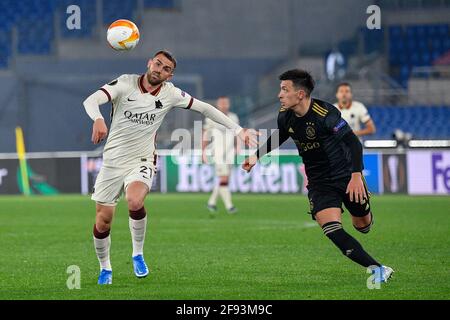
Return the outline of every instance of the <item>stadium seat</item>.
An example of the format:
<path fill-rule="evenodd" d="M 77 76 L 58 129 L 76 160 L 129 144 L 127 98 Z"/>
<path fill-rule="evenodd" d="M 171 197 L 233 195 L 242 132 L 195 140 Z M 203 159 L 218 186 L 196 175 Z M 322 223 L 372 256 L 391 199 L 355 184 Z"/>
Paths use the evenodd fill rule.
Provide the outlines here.
<path fill-rule="evenodd" d="M 399 25 L 389 27 L 389 61 L 393 77 L 403 86 L 407 86 L 409 76 L 412 69 L 417 66 L 429 66 L 442 55 L 450 49 L 450 43 L 449 24 L 430 24 L 428 25 L 411 25 L 406 27 Z"/>
<path fill-rule="evenodd" d="M 450 106 L 370 106 L 368 110 L 378 129 L 375 135 L 370 137 L 370 139 L 391 139 L 393 132 L 397 129 L 412 133 L 415 139 L 450 139 L 450 132 L 448 122 L 450 118 Z"/>
<path fill-rule="evenodd" d="M 134 20 L 134 14 L 137 7 L 137 0 L 130 0 L 126 1 L 118 0 L 110 0 L 103 3 L 103 23 L 108 25 L 114 21 L 120 19 L 125 19 Z"/>
<path fill-rule="evenodd" d="M 144 3 L 144 4 L 146 8 L 162 8 L 166 9 L 175 8 L 176 4 L 176 0 L 145 0 Z"/>

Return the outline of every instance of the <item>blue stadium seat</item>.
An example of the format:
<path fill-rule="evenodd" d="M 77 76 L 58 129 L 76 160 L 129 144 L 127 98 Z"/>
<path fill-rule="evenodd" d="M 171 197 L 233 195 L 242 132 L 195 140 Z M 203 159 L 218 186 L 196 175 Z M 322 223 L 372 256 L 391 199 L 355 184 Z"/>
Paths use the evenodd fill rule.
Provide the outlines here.
<path fill-rule="evenodd" d="M 450 106 L 369 106 L 368 109 L 378 129 L 375 135 L 370 137 L 372 139 L 390 139 L 395 129 L 401 129 L 404 131 L 412 133 L 415 139 L 450 139 L 450 127 L 448 124 L 450 117 Z"/>
<path fill-rule="evenodd" d="M 109 0 L 103 2 L 103 23 L 108 25 L 116 20 L 120 19 L 124 19 L 135 20 L 134 17 L 135 11 L 137 7 L 137 0 L 129 0 L 125 1 L 121 0 Z"/>
<path fill-rule="evenodd" d="M 392 76 L 400 82 L 406 88 L 411 69 L 417 66 L 428 66 L 432 65 L 434 61 L 450 50 L 450 41 L 449 24 L 430 24 L 428 25 L 412 25 L 404 27 L 400 25 L 389 27 L 389 62 L 392 68 Z"/>
<path fill-rule="evenodd" d="M 402 27 L 400 26 L 390 26 L 389 29 L 389 36 L 392 38 L 401 38 L 403 33 Z"/>
<path fill-rule="evenodd" d="M 0 68 L 5 68 L 8 66 L 8 62 L 9 58 L 11 55 L 11 43 L 12 41 L 11 36 L 11 32 L 8 28 L 4 27 L 0 27 Z"/>
<path fill-rule="evenodd" d="M 145 0 L 144 2 L 144 6 L 147 8 L 159 8 L 168 9 L 175 8 L 176 4 L 176 0 Z"/>

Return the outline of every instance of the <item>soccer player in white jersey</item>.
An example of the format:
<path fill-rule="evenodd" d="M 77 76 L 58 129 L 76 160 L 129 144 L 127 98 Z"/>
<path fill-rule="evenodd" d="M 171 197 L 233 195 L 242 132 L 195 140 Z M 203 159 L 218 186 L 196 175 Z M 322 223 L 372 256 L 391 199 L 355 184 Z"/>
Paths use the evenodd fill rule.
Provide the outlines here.
<path fill-rule="evenodd" d="M 103 164 L 95 183 L 92 199 L 96 202 L 96 219 L 93 232 L 95 251 L 100 264 L 100 273 L 97 284 L 112 284 L 112 269 L 110 261 L 110 249 L 111 241 L 110 230 L 116 204 L 124 191 L 129 211 L 129 225 L 132 241 L 132 257 L 134 273 L 139 278 L 147 276 L 149 271 L 142 255 L 146 229 L 147 216 L 144 201 L 151 188 L 153 178 L 156 172 L 156 159 L 155 146 L 156 132 L 168 112 L 174 108 L 192 109 L 234 131 L 248 146 L 255 146 L 257 133 L 253 130 L 244 129 L 214 107 L 192 97 L 169 82 L 176 67 L 176 60 L 169 51 L 158 51 L 148 62 L 146 74 L 140 75 L 131 74 L 123 75 L 102 87 L 83 102 L 86 111 L 93 121 L 92 142 L 97 144 L 107 137 L 108 129 L 98 107 L 110 101 L 112 105 L 110 130 L 103 153 Z"/>
<path fill-rule="evenodd" d="M 209 143 L 211 142 L 210 149 L 212 152 L 215 169 L 215 173 L 218 178 L 218 184 L 215 185 L 207 205 L 208 210 L 213 213 L 217 211 L 216 205 L 218 196 L 220 195 L 228 213 L 233 214 L 237 211 L 232 202 L 231 193 L 228 186 L 232 166 L 234 162 L 235 155 L 239 152 L 239 142 L 235 137 L 225 126 L 206 118 L 204 123 L 202 145 L 202 159 L 204 163 L 208 163 L 208 159 L 206 151 Z M 239 124 L 239 119 L 235 113 L 229 112 L 230 106 L 230 99 L 227 97 L 221 97 L 217 99 L 217 108 L 235 122 Z"/>
<path fill-rule="evenodd" d="M 361 138 L 362 136 L 374 134 L 376 132 L 376 128 L 374 122 L 370 116 L 366 107 L 361 102 L 353 101 L 351 86 L 348 82 L 343 82 L 338 85 L 336 91 L 336 97 L 338 101 L 334 105 L 339 108 L 342 117 L 349 125 L 357 136 Z M 363 124 L 364 128 L 360 125 Z"/>

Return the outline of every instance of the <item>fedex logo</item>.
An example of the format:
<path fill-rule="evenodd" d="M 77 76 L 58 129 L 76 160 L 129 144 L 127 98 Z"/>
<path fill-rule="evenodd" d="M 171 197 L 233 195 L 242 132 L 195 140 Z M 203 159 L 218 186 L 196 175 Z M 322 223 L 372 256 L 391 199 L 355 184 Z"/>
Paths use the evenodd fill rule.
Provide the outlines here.
<path fill-rule="evenodd" d="M 441 154 L 433 154 L 432 157 L 432 169 L 433 187 L 433 191 L 438 191 L 438 183 L 441 182 L 445 187 L 447 191 L 447 193 L 450 192 L 450 166 L 446 166 L 443 160 L 443 155 Z"/>
<path fill-rule="evenodd" d="M 446 150 L 438 152 L 422 151 L 411 151 L 407 154 L 408 188 L 408 192 L 411 194 L 450 194 L 450 152 Z"/>

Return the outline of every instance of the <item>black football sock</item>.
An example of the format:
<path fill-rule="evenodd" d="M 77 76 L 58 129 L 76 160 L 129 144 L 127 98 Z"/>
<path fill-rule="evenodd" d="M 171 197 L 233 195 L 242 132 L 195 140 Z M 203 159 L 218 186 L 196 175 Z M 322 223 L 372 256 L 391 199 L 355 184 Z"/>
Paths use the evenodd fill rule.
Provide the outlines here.
<path fill-rule="evenodd" d="M 376 265 L 376 266 L 380 267 L 381 265 L 364 250 L 359 242 L 346 232 L 343 228 L 341 223 L 337 221 L 333 221 L 323 225 L 322 228 L 326 236 L 340 249 L 342 253 L 355 262 L 365 267 Z"/>

